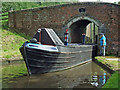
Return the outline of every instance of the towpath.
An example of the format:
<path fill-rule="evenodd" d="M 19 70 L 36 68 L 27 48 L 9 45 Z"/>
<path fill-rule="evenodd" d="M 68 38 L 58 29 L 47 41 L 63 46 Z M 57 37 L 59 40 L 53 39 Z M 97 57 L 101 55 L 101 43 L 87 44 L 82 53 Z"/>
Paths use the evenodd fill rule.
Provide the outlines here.
<path fill-rule="evenodd" d="M 120 58 L 105 58 L 108 60 L 120 61 Z"/>

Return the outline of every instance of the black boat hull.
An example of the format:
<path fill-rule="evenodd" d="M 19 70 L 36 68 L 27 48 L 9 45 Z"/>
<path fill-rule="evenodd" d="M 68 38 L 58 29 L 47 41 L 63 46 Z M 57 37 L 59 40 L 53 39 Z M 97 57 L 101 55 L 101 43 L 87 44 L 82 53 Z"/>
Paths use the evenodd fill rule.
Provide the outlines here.
<path fill-rule="evenodd" d="M 20 48 L 21 54 L 22 54 L 25 61 L 26 65 L 28 69 L 29 74 L 38 74 L 50 72 L 58 71 L 67 69 L 84 63 L 88 62 L 92 60 L 93 57 L 94 59 L 95 53 L 95 45 L 88 45 L 74 46 L 70 47 L 72 46 L 57 46 L 57 47 L 59 51 L 60 52 L 52 52 L 38 49 L 30 48 L 29 48 L 25 46 L 28 43 L 24 43 L 24 45 Z"/>

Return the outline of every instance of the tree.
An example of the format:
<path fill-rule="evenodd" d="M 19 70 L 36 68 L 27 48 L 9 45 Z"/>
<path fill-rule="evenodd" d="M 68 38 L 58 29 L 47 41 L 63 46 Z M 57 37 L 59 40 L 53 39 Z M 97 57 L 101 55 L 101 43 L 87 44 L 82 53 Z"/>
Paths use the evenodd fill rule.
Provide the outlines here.
<path fill-rule="evenodd" d="M 17 10 L 26 9 L 38 7 L 50 6 L 54 5 L 65 4 L 65 2 L 3 2 L 2 5 L 2 9 L 3 13 L 5 11 L 10 11 L 12 9 L 13 10 Z"/>
<path fill-rule="evenodd" d="M 120 1 L 118 3 L 120 6 Z"/>

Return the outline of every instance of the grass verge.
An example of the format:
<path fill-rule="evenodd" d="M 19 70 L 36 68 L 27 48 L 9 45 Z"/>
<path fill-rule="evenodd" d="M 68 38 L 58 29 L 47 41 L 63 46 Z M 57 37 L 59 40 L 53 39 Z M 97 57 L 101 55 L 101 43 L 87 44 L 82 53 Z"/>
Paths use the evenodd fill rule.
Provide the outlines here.
<path fill-rule="evenodd" d="M 113 75 L 112 73 L 112 75 L 108 80 L 104 86 L 102 87 L 103 89 L 106 88 L 119 88 L 120 90 L 119 85 L 120 87 L 120 83 L 117 82 L 120 82 L 120 77 L 119 79 L 120 75 L 117 70 Z"/>
<path fill-rule="evenodd" d="M 108 56 L 106 57 L 98 56 L 94 58 L 96 59 L 100 62 L 104 64 L 110 68 L 111 69 L 115 71 L 120 70 L 120 64 L 119 66 L 120 61 L 116 60 L 109 60 L 105 59 L 108 58 Z M 109 58 L 113 58 L 111 57 L 109 55 Z M 115 58 L 114 56 L 113 59 Z"/>
<path fill-rule="evenodd" d="M 17 33 L 12 30 L 11 30 L 7 28 L 8 29 L 2 29 L 2 58 L 6 58 L 9 59 L 15 57 L 21 57 L 21 53 L 20 53 L 19 49 L 24 42 L 30 39 L 31 39 L 31 37 L 24 35 L 26 34 L 21 33 Z M 2 69 L 2 86 L 3 88 L 7 88 L 8 86 L 9 80 L 15 78 L 26 75 L 28 75 L 27 69 L 25 63 L 23 64 L 19 64 L 11 65 L 3 66 Z"/>
<path fill-rule="evenodd" d="M 2 30 L 2 58 L 7 58 L 7 59 L 15 57 L 20 57 L 21 55 L 19 49 L 25 41 L 29 40 L 31 37 L 27 36 L 22 33 L 19 33 L 19 34 L 15 32 L 9 30 L 3 29 Z M 25 39 L 26 38 L 28 39 Z"/>
<path fill-rule="evenodd" d="M 107 60 L 106 58 L 113 58 L 114 59 L 115 57 L 108 56 L 106 57 L 98 56 L 94 58 L 98 60 L 98 62 L 100 62 L 107 66 L 111 69 L 115 71 L 115 73 L 113 73 L 111 77 L 110 76 L 110 80 L 109 78 L 108 80 L 104 86 L 103 85 L 102 90 L 106 90 L 106 88 L 111 88 L 109 89 L 114 88 L 115 90 L 118 89 L 120 89 L 119 87 L 120 85 L 120 83 L 117 82 L 120 82 L 120 78 L 118 77 L 120 77 L 120 73 L 118 72 L 120 68 L 120 66 L 118 65 L 120 62 L 120 61 L 116 60 Z M 117 58 L 118 58 L 118 57 L 117 56 Z"/>
<path fill-rule="evenodd" d="M 8 88 L 7 83 L 9 83 L 9 80 L 15 78 L 22 77 L 20 76 L 28 75 L 27 69 L 25 64 L 15 64 L 17 65 L 13 65 L 3 66 L 2 69 L 2 88 L 7 88 L 7 86 Z"/>

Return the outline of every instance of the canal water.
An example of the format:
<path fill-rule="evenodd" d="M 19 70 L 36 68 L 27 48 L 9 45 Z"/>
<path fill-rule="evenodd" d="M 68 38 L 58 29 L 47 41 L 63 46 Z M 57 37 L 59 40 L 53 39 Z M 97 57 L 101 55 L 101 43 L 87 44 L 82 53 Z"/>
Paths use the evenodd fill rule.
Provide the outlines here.
<path fill-rule="evenodd" d="M 38 75 L 26 76 L 18 78 L 17 78 L 10 80 L 10 84 L 8 81 L 8 87 L 11 88 L 100 88 L 106 83 L 108 79 L 111 75 L 110 74 L 95 63 L 91 61 L 91 62 L 84 64 L 78 66 L 73 68 L 57 72 L 47 73 Z"/>

